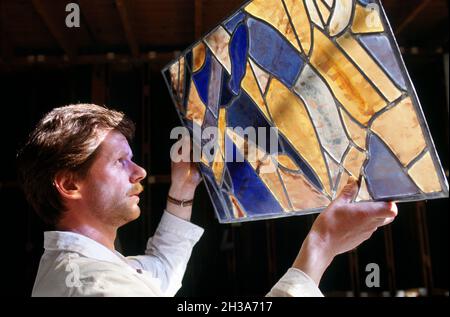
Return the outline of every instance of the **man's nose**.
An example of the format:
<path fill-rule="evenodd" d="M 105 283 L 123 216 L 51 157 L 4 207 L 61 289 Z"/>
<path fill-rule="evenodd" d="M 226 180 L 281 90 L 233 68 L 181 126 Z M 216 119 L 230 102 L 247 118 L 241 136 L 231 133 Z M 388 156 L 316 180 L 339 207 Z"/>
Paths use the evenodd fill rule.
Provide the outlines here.
<path fill-rule="evenodd" d="M 139 182 L 146 177 L 147 173 L 145 169 L 138 165 L 133 162 L 133 173 L 131 177 L 131 181 L 134 183 Z"/>

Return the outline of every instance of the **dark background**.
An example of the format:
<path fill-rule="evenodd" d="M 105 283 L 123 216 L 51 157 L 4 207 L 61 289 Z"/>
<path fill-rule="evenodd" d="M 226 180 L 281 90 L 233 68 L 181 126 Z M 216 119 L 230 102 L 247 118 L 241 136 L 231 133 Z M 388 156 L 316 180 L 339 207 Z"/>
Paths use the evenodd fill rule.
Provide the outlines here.
<path fill-rule="evenodd" d="M 81 28 L 76 30 L 64 28 L 65 6 L 69 1 L 0 0 L 0 88 L 2 155 L 0 181 L 0 202 L 4 237 L 2 257 L 7 287 L 1 288 L 10 295 L 29 296 L 42 252 L 43 231 L 47 229 L 27 204 L 16 180 L 15 153 L 37 121 L 52 108 L 72 103 L 85 102 L 103 104 L 126 112 L 137 123 L 137 134 L 133 145 L 136 161 L 146 168 L 149 175 L 144 198 L 141 203 L 142 217 L 122 228 L 119 233 L 120 248 L 126 256 L 143 252 L 148 237 L 152 235 L 162 214 L 169 185 L 170 164 L 169 151 L 172 144 L 168 134 L 179 122 L 160 71 L 175 55 L 237 8 L 243 1 L 219 0 L 150 0 L 114 1 L 110 0 L 72 1 L 80 4 L 82 15 Z M 448 198 L 427 202 L 399 204 L 399 217 L 394 224 L 381 230 L 355 251 L 337 257 L 324 276 L 321 288 L 327 296 L 371 296 L 394 295 L 399 291 L 408 290 L 411 296 L 425 291 L 429 295 L 449 295 Z M 264 295 L 291 265 L 315 217 L 307 216 L 233 225 L 221 225 L 215 220 L 213 208 L 204 186 L 200 185 L 197 191 L 193 211 L 193 222 L 205 228 L 204 236 L 195 248 L 179 296 Z M 448 178 L 448 112 L 444 68 L 444 54 L 448 54 L 448 1 L 386 0 L 384 4 L 404 53 L 404 58 L 415 86 L 444 168 Z M 367 263 L 379 263 L 382 276 L 380 289 L 366 289 L 365 284 Z"/>

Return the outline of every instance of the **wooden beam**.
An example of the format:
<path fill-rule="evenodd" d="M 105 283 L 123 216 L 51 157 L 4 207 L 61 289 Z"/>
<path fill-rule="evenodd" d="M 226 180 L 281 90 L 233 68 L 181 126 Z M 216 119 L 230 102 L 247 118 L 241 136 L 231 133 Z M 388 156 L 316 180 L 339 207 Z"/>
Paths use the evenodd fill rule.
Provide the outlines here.
<path fill-rule="evenodd" d="M 112 58 L 106 54 L 82 55 L 78 55 L 76 59 L 70 63 L 66 61 L 60 56 L 49 56 L 43 55 L 43 60 L 38 61 L 36 56 L 18 57 L 14 57 L 11 61 L 10 65 L 16 67 L 40 66 L 44 67 L 51 66 L 61 67 L 77 65 L 113 64 L 125 64 L 148 63 L 155 66 L 162 67 L 176 57 L 176 52 L 153 52 L 146 54 L 141 54 L 137 57 L 134 57 L 128 54 L 114 54 L 114 57 Z"/>
<path fill-rule="evenodd" d="M 80 15 L 82 27 L 86 27 L 85 28 L 93 45 L 97 45 L 97 39 L 93 32 L 91 27 L 93 19 L 90 15 L 89 13 L 89 9 L 88 8 L 91 3 L 92 5 L 92 1 L 84 0 L 78 0 L 74 2 L 77 2 L 80 8 Z"/>
<path fill-rule="evenodd" d="M 397 289 L 396 282 L 395 260 L 394 249 L 394 244 L 392 234 L 392 226 L 388 226 L 384 228 L 384 239 L 385 251 L 386 265 L 388 281 L 388 286 L 391 297 L 394 297 Z"/>
<path fill-rule="evenodd" d="M 32 3 L 36 12 L 41 18 L 52 35 L 67 55 L 71 61 L 76 58 L 76 49 L 73 44 L 68 38 L 63 30 L 65 26 L 57 23 L 49 13 L 49 9 L 45 5 L 42 0 L 32 0 Z M 62 12 L 63 15 L 66 12 Z"/>
<path fill-rule="evenodd" d="M 422 276 L 424 285 L 427 290 L 427 295 L 432 297 L 433 283 L 433 277 L 431 255 L 428 230 L 427 225 L 427 217 L 426 219 L 427 212 L 426 207 L 426 203 L 422 201 L 416 203 L 416 216 L 417 232 L 419 243 L 420 253 L 422 268 Z"/>
<path fill-rule="evenodd" d="M 397 35 L 401 34 L 419 14 L 430 4 L 432 0 L 424 0 L 421 4 L 414 9 L 401 24 L 397 29 L 395 33 Z"/>
<path fill-rule="evenodd" d="M 195 36 L 195 40 L 201 37 L 201 36 L 203 32 L 203 0 L 195 0 L 195 33 L 194 31 Z"/>
<path fill-rule="evenodd" d="M 13 58 L 14 52 L 13 46 L 10 41 L 8 36 L 9 32 L 7 32 L 5 23 L 7 15 L 5 11 L 4 5 L 4 1 L 0 1 L 0 63 L 6 64 Z"/>
<path fill-rule="evenodd" d="M 130 15 L 130 11 L 127 0 L 116 0 L 116 4 L 121 20 L 129 46 L 130 46 L 131 52 L 134 57 L 138 57 L 140 53 L 139 52 L 139 46 L 132 28 Z"/>
<path fill-rule="evenodd" d="M 107 104 L 107 93 L 106 64 L 97 64 L 92 67 L 91 95 L 91 99 L 92 103 L 96 104 L 103 105 Z"/>

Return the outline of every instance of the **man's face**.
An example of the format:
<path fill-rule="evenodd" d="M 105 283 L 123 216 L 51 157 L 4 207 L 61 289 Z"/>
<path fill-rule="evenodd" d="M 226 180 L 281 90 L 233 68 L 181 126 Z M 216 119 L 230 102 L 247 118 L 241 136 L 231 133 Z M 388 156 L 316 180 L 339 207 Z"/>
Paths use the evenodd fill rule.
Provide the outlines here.
<path fill-rule="evenodd" d="M 98 149 L 97 156 L 85 178 L 81 181 L 82 186 L 81 190 L 85 205 L 96 219 L 108 225 L 121 226 L 138 218 L 140 213 L 140 209 L 138 205 L 139 199 L 138 195 L 143 189 L 140 181 L 146 177 L 146 171 L 132 161 L 132 152 L 125 136 L 117 131 L 113 130 L 106 133 L 102 142 Z"/>

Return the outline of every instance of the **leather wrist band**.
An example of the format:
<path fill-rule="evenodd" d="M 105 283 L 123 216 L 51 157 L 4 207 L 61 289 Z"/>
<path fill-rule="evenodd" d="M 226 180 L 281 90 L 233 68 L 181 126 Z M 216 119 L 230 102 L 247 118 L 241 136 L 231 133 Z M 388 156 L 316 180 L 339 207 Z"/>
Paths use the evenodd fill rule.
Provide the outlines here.
<path fill-rule="evenodd" d="M 169 195 L 168 196 L 167 200 L 171 203 L 182 207 L 192 206 L 193 204 L 193 199 L 191 200 L 179 200 L 174 198 Z"/>

